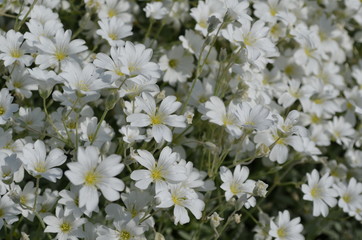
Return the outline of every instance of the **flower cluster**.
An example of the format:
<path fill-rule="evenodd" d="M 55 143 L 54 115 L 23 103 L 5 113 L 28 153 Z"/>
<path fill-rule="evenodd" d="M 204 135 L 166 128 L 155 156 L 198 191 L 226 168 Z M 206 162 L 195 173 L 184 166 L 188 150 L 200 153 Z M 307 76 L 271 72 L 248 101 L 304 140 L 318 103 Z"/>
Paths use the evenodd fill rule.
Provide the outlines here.
<path fill-rule="evenodd" d="M 359 0 L 328 1 L 324 0 L 182 0 L 142 1 L 110 0 L 0 0 L 0 162 L 0 239 L 120 240 L 165 239 L 232 239 L 279 240 L 328 239 L 359 239 L 362 216 L 362 4 Z"/>

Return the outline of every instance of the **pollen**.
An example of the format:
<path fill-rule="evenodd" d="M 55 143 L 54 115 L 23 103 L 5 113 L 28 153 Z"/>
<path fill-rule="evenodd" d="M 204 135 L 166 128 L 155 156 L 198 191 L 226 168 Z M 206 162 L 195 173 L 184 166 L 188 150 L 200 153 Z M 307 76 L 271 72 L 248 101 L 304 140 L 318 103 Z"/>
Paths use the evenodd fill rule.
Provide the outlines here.
<path fill-rule="evenodd" d="M 172 195 L 171 198 L 175 205 L 181 205 L 183 199 L 176 196 L 177 195 Z"/>
<path fill-rule="evenodd" d="M 114 9 L 110 9 L 108 12 L 108 17 L 111 17 L 109 18 L 116 16 L 117 14 L 117 13 Z"/>
<path fill-rule="evenodd" d="M 43 173 L 47 171 L 46 164 L 43 162 L 38 162 L 35 167 L 35 168 L 33 169 L 39 173 Z"/>
<path fill-rule="evenodd" d="M 175 68 L 177 66 L 178 62 L 176 59 L 172 59 L 169 61 L 169 65 L 171 68 Z"/>
<path fill-rule="evenodd" d="M 346 195 L 343 195 L 342 199 L 347 203 L 350 203 L 351 201 L 351 196 L 348 194 L 344 194 Z"/>
<path fill-rule="evenodd" d="M 59 61 L 60 61 L 64 60 L 67 56 L 64 52 L 60 51 L 56 51 L 55 54 L 55 58 Z"/>
<path fill-rule="evenodd" d="M 97 175 L 94 171 L 90 171 L 85 175 L 84 182 L 85 180 L 85 185 L 92 186 L 93 186 L 99 182 L 99 178 L 98 173 Z"/>
<path fill-rule="evenodd" d="M 119 240 L 127 240 L 131 239 L 131 234 L 127 231 L 124 230 L 120 232 L 119 236 Z"/>
<path fill-rule="evenodd" d="M 23 86 L 22 82 L 14 82 L 13 84 L 14 88 L 18 88 L 18 89 L 22 87 Z"/>
<path fill-rule="evenodd" d="M 26 205 L 28 200 L 27 201 L 26 195 L 25 197 L 24 195 L 20 197 L 20 202 L 21 204 Z"/>
<path fill-rule="evenodd" d="M 0 115 L 3 115 L 6 111 L 4 107 L 0 106 Z"/>
<path fill-rule="evenodd" d="M 150 116 L 151 120 L 151 122 L 153 125 L 162 124 L 163 122 L 163 121 L 162 117 L 158 115 L 153 115 L 155 116 Z"/>
<path fill-rule="evenodd" d="M 111 33 L 108 35 L 109 38 L 113 40 L 117 40 L 118 38 L 117 34 Z"/>
<path fill-rule="evenodd" d="M 274 8 L 270 8 L 270 13 L 273 17 L 274 16 L 277 14 L 277 10 Z"/>
<path fill-rule="evenodd" d="M 321 193 L 321 189 L 317 186 L 314 186 L 311 190 L 311 192 L 310 193 L 313 198 L 320 198 Z"/>
<path fill-rule="evenodd" d="M 10 52 L 10 56 L 14 58 L 20 58 L 22 55 L 23 54 L 19 51 L 21 50 L 15 49 L 11 51 Z"/>
<path fill-rule="evenodd" d="M 283 238 L 287 235 L 286 234 L 285 228 L 280 228 L 277 230 L 277 234 L 279 238 Z"/>
<path fill-rule="evenodd" d="M 77 86 L 79 90 L 84 91 L 89 91 L 90 89 L 89 90 L 89 85 L 85 83 L 86 82 L 82 80 L 78 82 Z"/>
<path fill-rule="evenodd" d="M 119 76 L 124 76 L 124 73 L 117 69 L 116 71 L 115 69 L 115 73 Z"/>
<path fill-rule="evenodd" d="M 230 185 L 230 191 L 235 195 L 239 194 L 240 192 L 238 185 L 239 184 L 233 183 L 231 184 Z"/>
<path fill-rule="evenodd" d="M 229 125 L 233 125 L 234 121 L 233 123 L 232 119 L 228 118 L 228 116 L 224 116 L 222 120 L 224 125 L 226 126 Z"/>
<path fill-rule="evenodd" d="M 71 224 L 67 223 L 69 222 L 65 222 L 61 224 L 60 229 L 62 232 L 67 233 L 70 231 L 71 231 L 72 227 Z"/>
<path fill-rule="evenodd" d="M 161 180 L 163 179 L 162 174 L 162 173 L 161 169 L 156 167 L 156 168 L 151 171 L 151 176 L 153 180 Z"/>

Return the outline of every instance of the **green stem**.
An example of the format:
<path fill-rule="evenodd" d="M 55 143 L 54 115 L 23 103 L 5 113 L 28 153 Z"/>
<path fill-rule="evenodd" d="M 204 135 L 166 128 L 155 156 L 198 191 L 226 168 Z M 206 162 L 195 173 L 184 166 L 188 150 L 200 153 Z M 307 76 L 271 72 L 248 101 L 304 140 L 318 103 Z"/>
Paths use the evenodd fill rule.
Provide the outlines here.
<path fill-rule="evenodd" d="M 150 18 L 150 23 L 148 27 L 147 31 L 144 38 L 144 41 L 146 41 L 146 40 L 149 36 L 150 34 L 155 21 L 153 18 Z"/>
<path fill-rule="evenodd" d="M 34 7 L 38 1 L 39 0 L 34 0 L 28 11 L 18 26 L 15 26 L 15 30 L 18 31 L 19 31 L 21 27 L 25 22 L 27 19 L 27 18 Z M 19 14 L 20 16 L 20 13 Z"/>
<path fill-rule="evenodd" d="M 39 187 L 40 177 L 37 177 L 36 180 L 36 185 L 35 194 L 35 198 L 33 206 L 33 210 L 34 212 L 36 211 L 36 207 L 38 195 Z"/>
<path fill-rule="evenodd" d="M 100 121 L 98 123 L 97 128 L 94 135 L 93 139 L 91 141 L 91 145 L 92 145 L 96 138 L 101 125 L 105 118 L 109 110 L 109 109 L 106 108 L 101 117 Z"/>

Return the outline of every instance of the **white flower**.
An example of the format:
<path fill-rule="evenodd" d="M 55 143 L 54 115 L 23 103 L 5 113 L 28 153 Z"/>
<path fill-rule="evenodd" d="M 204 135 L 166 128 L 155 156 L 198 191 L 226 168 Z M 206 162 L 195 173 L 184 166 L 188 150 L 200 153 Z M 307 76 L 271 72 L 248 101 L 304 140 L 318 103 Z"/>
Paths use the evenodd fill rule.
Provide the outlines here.
<path fill-rule="evenodd" d="M 334 186 L 337 191 L 340 198 L 338 202 L 338 206 L 343 209 L 344 212 L 349 212 L 353 211 L 357 208 L 361 208 L 362 206 L 362 183 L 357 182 L 356 178 L 351 178 L 348 183 L 349 184 L 341 182 L 340 182 Z"/>
<path fill-rule="evenodd" d="M 120 197 L 119 191 L 123 190 L 125 186 L 122 180 L 115 177 L 117 175 L 123 170 L 124 164 L 120 163 L 121 157 L 115 154 L 101 160 L 99 150 L 97 147 L 90 146 L 85 149 L 81 147 L 78 148 L 77 162 L 68 163 L 69 170 L 64 173 L 74 185 L 82 185 L 79 195 L 79 207 L 85 206 L 88 211 L 94 211 L 98 205 L 99 199 L 97 190 L 100 190 L 106 199 L 110 201 L 118 200 Z"/>
<path fill-rule="evenodd" d="M 103 38 L 106 39 L 111 46 L 121 46 L 125 43 L 122 39 L 132 35 L 132 28 L 130 25 L 126 25 L 121 19 L 117 18 L 113 18 L 109 19 L 100 19 L 102 20 L 97 22 L 101 28 L 95 32 Z"/>
<path fill-rule="evenodd" d="M 130 4 L 128 1 L 124 0 L 104 0 L 100 3 L 100 10 L 98 11 L 98 15 L 100 19 L 107 18 L 119 18 L 124 21 L 123 22 L 127 23 L 131 23 L 132 19 L 132 15 L 130 13 Z"/>
<path fill-rule="evenodd" d="M 144 229 L 137 224 L 134 220 L 129 220 L 129 221 L 122 219 L 124 220 L 117 221 L 113 221 L 113 225 L 115 226 L 116 230 L 111 229 L 103 227 L 101 227 L 98 231 L 98 236 L 95 240 L 137 240 L 146 239 L 144 238 L 143 237 Z"/>
<path fill-rule="evenodd" d="M 261 130 L 265 130 L 269 128 L 273 123 L 273 121 L 269 119 L 268 118 L 270 111 L 266 108 L 260 105 L 251 106 L 250 104 L 246 102 L 241 102 L 243 103 L 237 105 L 235 112 L 235 116 L 236 116 L 238 120 L 238 124 L 246 129 L 251 129 L 251 130 L 255 129 L 260 131 Z"/>
<path fill-rule="evenodd" d="M 328 207 L 334 207 L 337 203 L 336 198 L 338 194 L 332 187 L 333 183 L 333 178 L 327 173 L 320 178 L 318 171 L 314 169 L 311 174 L 307 173 L 308 184 L 302 184 L 302 190 L 304 194 L 303 199 L 313 201 L 313 216 L 318 216 L 322 214 L 322 216 L 326 217 L 329 211 Z"/>
<path fill-rule="evenodd" d="M 73 239 L 71 240 L 76 240 L 79 238 L 83 238 L 84 234 L 81 227 L 86 221 L 86 219 L 84 218 L 79 218 L 75 219 L 73 215 L 70 215 L 66 216 L 62 207 L 57 207 L 56 210 L 56 216 L 47 216 L 42 220 L 48 225 L 43 232 L 48 233 L 57 233 L 56 239 L 62 240 Z"/>
<path fill-rule="evenodd" d="M 41 69 L 45 69 L 49 67 L 58 67 L 59 65 L 63 66 L 68 63 L 72 64 L 76 63 L 77 59 L 77 54 L 86 50 L 85 41 L 79 39 L 71 40 L 71 32 L 72 31 L 68 30 L 64 32 L 63 29 L 59 29 L 56 34 L 54 40 L 49 39 L 44 37 L 39 37 L 39 43 L 35 45 L 40 50 L 40 54 L 36 58 L 34 63 L 39 64 Z"/>
<path fill-rule="evenodd" d="M 152 126 L 152 134 L 155 140 L 159 143 L 164 139 L 168 142 L 172 142 L 172 130 L 165 125 L 173 127 L 179 127 L 183 128 L 186 127 L 185 116 L 172 114 L 179 108 L 181 107 L 181 103 L 176 101 L 176 96 L 168 96 L 163 100 L 157 109 L 155 99 L 151 95 L 147 93 L 143 93 L 141 97 L 137 97 L 136 99 L 137 105 L 146 113 L 135 113 L 128 116 L 126 120 L 130 122 L 131 126 L 140 127 Z"/>
<path fill-rule="evenodd" d="M 4 66 L 8 66 L 14 63 L 14 62 L 18 62 L 22 65 L 24 65 L 28 66 L 32 63 L 33 59 L 30 55 L 25 55 L 27 54 L 29 50 L 26 44 L 22 44 L 24 39 L 22 34 L 13 30 L 11 30 L 6 33 L 6 37 L 0 35 L 0 57 L 4 62 Z"/>
<path fill-rule="evenodd" d="M 352 138 L 355 133 L 355 131 L 351 124 L 346 121 L 345 121 L 344 117 L 335 117 L 337 116 L 333 117 L 333 121 L 329 121 L 326 129 L 331 136 L 332 140 L 336 141 L 338 144 L 348 146 L 349 144 L 352 140 Z"/>
<path fill-rule="evenodd" d="M 96 117 L 88 118 L 88 117 L 80 124 L 81 132 L 82 132 L 81 139 L 84 141 L 86 141 L 86 145 L 92 145 L 96 146 L 100 148 L 105 142 L 110 141 L 113 137 L 114 134 L 112 129 L 107 125 L 105 121 L 102 122 L 98 130 L 97 135 L 95 135 L 96 131 L 97 131 L 98 121 Z"/>
<path fill-rule="evenodd" d="M 19 67 L 15 67 L 9 79 L 6 83 L 6 87 L 7 86 L 9 90 L 15 90 L 16 93 L 26 98 L 30 98 L 32 95 L 32 90 L 36 90 L 39 88 L 38 87 L 34 80 L 30 77 L 27 69 L 25 68 Z"/>
<path fill-rule="evenodd" d="M 5 124 L 9 118 L 11 118 L 14 112 L 16 112 L 18 109 L 18 104 L 12 104 L 13 98 L 9 93 L 9 90 L 6 88 L 2 88 L 0 92 L 0 125 Z"/>
<path fill-rule="evenodd" d="M 146 15 L 146 17 L 155 19 L 159 20 L 163 18 L 168 14 L 168 10 L 164 7 L 162 2 L 153 2 L 151 3 L 147 3 L 145 8 L 143 10 L 145 11 Z"/>
<path fill-rule="evenodd" d="M 0 228 L 1 230 L 3 226 L 5 222 L 5 221 L 9 224 L 11 224 L 17 221 L 18 219 L 17 215 L 20 213 L 19 211 L 15 209 L 14 203 L 7 195 L 0 197 Z"/>
<path fill-rule="evenodd" d="M 174 224 L 184 224 L 190 221 L 186 208 L 190 210 L 196 219 L 200 219 L 202 215 L 202 211 L 204 210 L 205 204 L 202 200 L 199 199 L 197 194 L 194 190 L 187 188 L 183 187 L 182 184 L 170 184 L 170 191 L 167 190 L 160 192 L 155 196 L 162 202 L 156 207 L 161 208 L 168 208 L 174 205 L 174 209 L 173 213 L 175 218 Z"/>
<path fill-rule="evenodd" d="M 67 157 L 65 156 L 63 151 L 57 148 L 51 150 L 47 156 L 46 153 L 46 148 L 44 142 L 38 139 L 34 144 L 30 143 L 26 144 L 23 149 L 23 153 L 21 157 L 20 157 L 24 164 L 26 169 L 29 173 L 35 177 L 41 177 L 45 178 L 50 181 L 54 182 L 62 177 L 62 170 L 59 168 L 53 168 L 61 165 L 66 161 Z"/>
<path fill-rule="evenodd" d="M 139 75 L 143 75 L 149 78 L 156 78 L 160 77 L 160 72 L 159 67 L 156 63 L 150 62 L 153 53 L 153 49 L 148 49 L 142 44 L 138 44 L 134 45 L 132 42 L 126 41 L 125 46 L 120 48 L 119 59 L 122 65 L 121 69 L 122 73 L 132 78 Z"/>
<path fill-rule="evenodd" d="M 90 95 L 96 93 L 101 89 L 106 88 L 108 85 L 99 78 L 99 74 L 96 71 L 96 67 L 92 64 L 86 64 L 83 69 L 77 64 L 68 64 L 64 67 L 64 71 L 60 75 L 65 81 L 65 85 L 71 89 L 85 95 Z"/>
<path fill-rule="evenodd" d="M 124 135 L 122 139 L 126 142 L 129 143 L 137 142 L 141 141 L 145 139 L 145 136 L 140 134 L 139 128 L 135 127 L 134 127 L 127 125 L 128 126 L 124 126 L 118 131 L 123 135 Z"/>
<path fill-rule="evenodd" d="M 251 21 L 246 21 L 242 24 L 241 28 L 236 29 L 233 36 L 236 41 L 241 42 L 246 46 L 248 59 L 252 60 L 256 60 L 260 55 L 264 55 L 266 53 L 270 53 L 277 54 L 277 50 L 275 46 L 267 36 L 269 29 L 268 27 L 265 27 L 265 22 L 258 20 L 251 26 Z"/>
<path fill-rule="evenodd" d="M 177 183 L 186 180 L 186 168 L 176 163 L 179 157 L 178 153 L 172 151 L 170 147 L 165 147 L 161 152 L 158 161 L 156 162 L 152 154 L 145 150 L 138 150 L 138 155 L 133 156 L 136 160 L 139 163 L 148 170 L 134 170 L 131 175 L 131 179 L 137 181 L 135 186 L 141 189 L 147 189 L 151 182 L 155 183 L 155 189 L 156 193 L 162 191 L 167 190 L 167 183 Z"/>
<path fill-rule="evenodd" d="M 211 96 L 209 102 L 208 100 L 205 104 L 205 110 L 203 110 L 205 113 L 206 118 L 208 118 L 210 122 L 214 123 L 220 126 L 225 126 L 229 133 L 230 132 L 233 136 L 237 137 L 241 136 L 241 129 L 237 126 L 238 122 L 237 116 L 235 115 L 236 105 L 231 102 L 228 107 L 227 109 L 226 109 L 223 101 L 219 98 L 215 96 Z"/>
<path fill-rule="evenodd" d="M 255 186 L 255 180 L 247 180 L 249 173 L 249 169 L 245 166 L 241 167 L 240 165 L 237 165 L 234 170 L 233 174 L 227 167 L 223 166 L 220 167 L 220 177 L 223 182 L 223 184 L 219 187 L 225 191 L 225 197 L 228 202 L 233 196 L 237 196 L 237 198 L 241 198 L 242 196 L 246 195 L 247 199 L 247 203 L 245 205 L 246 208 L 249 208 L 251 206 L 255 206 L 256 202 L 255 198 L 251 196 L 252 193 Z"/>
<path fill-rule="evenodd" d="M 270 229 L 269 234 L 277 240 L 304 240 L 304 236 L 301 233 L 303 229 L 303 225 L 301 224 L 300 223 L 300 217 L 295 218 L 291 220 L 290 217 L 290 213 L 286 210 L 284 211 L 279 213 L 278 217 L 275 222 L 272 219 L 270 222 Z"/>
<path fill-rule="evenodd" d="M 193 62 L 194 60 L 192 56 L 185 54 L 184 48 L 180 45 L 174 47 L 160 58 L 160 69 L 165 72 L 163 77 L 163 81 L 168 82 L 173 86 L 178 82 L 186 82 L 187 78 L 191 77 L 194 66 Z"/>

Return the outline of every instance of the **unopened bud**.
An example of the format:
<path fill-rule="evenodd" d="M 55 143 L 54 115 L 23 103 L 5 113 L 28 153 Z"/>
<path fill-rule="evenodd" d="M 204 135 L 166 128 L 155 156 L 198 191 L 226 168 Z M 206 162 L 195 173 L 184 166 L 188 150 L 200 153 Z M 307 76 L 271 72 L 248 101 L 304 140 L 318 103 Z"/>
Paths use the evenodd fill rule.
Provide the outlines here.
<path fill-rule="evenodd" d="M 214 16 L 210 16 L 212 17 L 209 17 L 207 23 L 208 21 L 208 26 L 207 30 L 209 34 L 210 33 L 214 31 L 220 23 L 220 20 Z"/>
<path fill-rule="evenodd" d="M 108 95 L 105 101 L 105 105 L 106 109 L 110 110 L 113 109 L 115 105 L 119 99 L 118 97 L 118 93 L 116 92 L 112 92 L 112 93 Z"/>
<path fill-rule="evenodd" d="M 161 233 L 157 232 L 155 234 L 155 240 L 165 240 L 165 238 Z"/>
<path fill-rule="evenodd" d="M 20 198 L 21 198 L 19 194 L 16 190 L 10 190 L 8 194 L 9 197 L 14 203 L 19 204 L 20 204 Z"/>
<path fill-rule="evenodd" d="M 166 96 L 165 90 L 160 91 L 157 95 L 157 97 L 156 97 L 158 102 L 163 100 Z"/>
<path fill-rule="evenodd" d="M 257 157 L 261 157 L 268 156 L 270 151 L 270 150 L 268 146 L 264 144 L 261 144 L 256 150 L 256 155 Z"/>
<path fill-rule="evenodd" d="M 227 52 L 226 48 L 221 48 L 220 50 L 219 57 L 219 61 L 221 62 L 225 62 L 227 58 Z"/>
<path fill-rule="evenodd" d="M 244 205 L 248 200 L 247 196 L 248 195 L 244 194 L 236 201 L 235 208 L 238 211 L 242 209 Z"/>
<path fill-rule="evenodd" d="M 223 20 L 225 23 L 229 23 L 235 20 L 235 18 L 232 12 L 232 10 L 228 9 L 227 10 L 224 16 Z"/>
<path fill-rule="evenodd" d="M 188 124 L 192 124 L 193 119 L 194 115 L 195 114 L 189 111 L 187 111 L 184 115 Z"/>
<path fill-rule="evenodd" d="M 210 216 L 208 218 L 210 221 L 212 226 L 215 228 L 219 226 L 221 221 L 225 219 L 223 218 L 221 218 L 217 212 L 215 212 Z"/>
<path fill-rule="evenodd" d="M 219 153 L 220 150 L 214 143 L 210 142 L 205 142 L 205 146 L 212 152 L 215 153 Z"/>
<path fill-rule="evenodd" d="M 20 240 L 30 240 L 29 235 L 25 234 L 27 233 L 21 232 L 21 236 Z"/>
<path fill-rule="evenodd" d="M 235 223 L 239 224 L 241 221 L 241 216 L 243 215 L 239 214 L 234 214 L 233 218 L 234 218 Z"/>
<path fill-rule="evenodd" d="M 262 197 L 266 197 L 268 184 L 267 184 L 260 180 L 258 180 L 255 184 L 253 191 L 253 193 L 255 196 Z"/>

